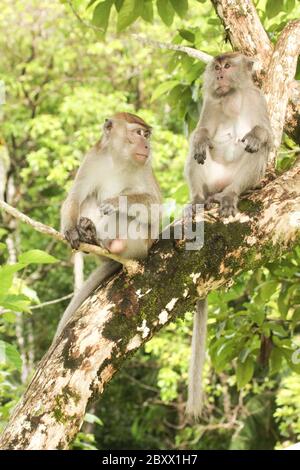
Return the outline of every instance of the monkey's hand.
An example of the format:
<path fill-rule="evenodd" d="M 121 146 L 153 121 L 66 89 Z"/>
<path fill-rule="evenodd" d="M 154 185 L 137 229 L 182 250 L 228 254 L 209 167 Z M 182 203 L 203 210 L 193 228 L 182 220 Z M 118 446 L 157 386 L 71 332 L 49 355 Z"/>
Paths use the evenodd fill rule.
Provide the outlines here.
<path fill-rule="evenodd" d="M 110 215 L 117 211 L 117 208 L 113 201 L 108 199 L 101 204 L 99 208 L 100 214 L 102 216 L 106 215 Z"/>
<path fill-rule="evenodd" d="M 251 130 L 250 132 L 245 135 L 241 141 L 241 142 L 245 143 L 245 150 L 250 153 L 254 153 L 258 152 L 261 146 L 261 142 L 260 139 L 257 138 Z"/>
<path fill-rule="evenodd" d="M 204 164 L 206 157 L 207 147 L 208 147 L 213 150 L 213 146 L 211 140 L 207 137 L 201 137 L 195 136 L 193 144 L 193 150 L 194 154 L 193 155 L 194 159 L 200 164 Z"/>
<path fill-rule="evenodd" d="M 66 239 L 70 244 L 72 248 L 77 250 L 78 249 L 80 244 L 80 240 L 79 233 L 76 227 L 74 227 L 70 229 L 65 231 L 64 234 Z"/>

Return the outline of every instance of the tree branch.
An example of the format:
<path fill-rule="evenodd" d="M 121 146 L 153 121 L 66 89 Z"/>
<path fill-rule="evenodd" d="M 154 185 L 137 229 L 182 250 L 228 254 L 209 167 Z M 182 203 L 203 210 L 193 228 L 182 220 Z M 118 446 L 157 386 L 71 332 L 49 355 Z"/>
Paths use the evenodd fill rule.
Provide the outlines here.
<path fill-rule="evenodd" d="M 297 63 L 300 52 L 300 19 L 289 23 L 283 30 L 275 46 L 268 68 L 268 73 L 263 82 L 263 88 L 268 104 L 270 118 L 275 138 L 275 146 L 279 147 L 285 122 L 285 112 L 288 108 L 288 103 L 294 83 L 294 79 L 297 67 Z M 294 125 L 298 124 L 294 121 Z"/>
<path fill-rule="evenodd" d="M 63 234 L 48 226 L 31 218 L 19 211 L 15 208 L 5 202 L 0 200 L 0 209 L 1 209 L 15 218 L 18 219 L 34 228 L 34 230 L 44 234 L 50 236 L 55 239 L 64 243 L 69 244 Z M 85 243 L 81 243 L 79 249 L 79 250 L 84 252 L 106 257 L 116 261 L 122 264 L 125 268 L 131 272 L 135 272 L 138 268 L 138 263 L 132 260 L 128 260 L 115 255 L 102 248 L 98 246 Z"/>
<path fill-rule="evenodd" d="M 170 50 L 184 53 L 191 57 L 195 58 L 205 63 L 209 63 L 212 59 L 212 56 L 206 53 L 191 47 L 180 45 L 164 43 L 159 41 L 153 40 L 149 38 L 141 36 L 137 34 L 133 34 L 133 37 L 140 43 L 154 47 L 156 49 Z"/>
<path fill-rule="evenodd" d="M 300 161 L 294 168 L 266 186 L 260 191 L 253 192 L 247 200 L 252 209 L 237 220 L 226 224 L 208 215 L 205 220 L 205 243 L 202 250 L 187 251 L 183 240 L 160 240 L 144 264 L 144 270 L 131 278 L 123 272 L 116 275 L 95 295 L 91 297 L 81 306 L 54 345 L 43 358 L 24 396 L 12 414 L 10 421 L 0 440 L 1 449 L 65 449 L 81 426 L 88 401 L 101 393 L 125 360 L 129 356 L 166 324 L 193 307 L 198 294 L 205 295 L 210 291 L 231 284 L 235 276 L 248 269 L 253 269 L 277 258 L 300 238 Z"/>

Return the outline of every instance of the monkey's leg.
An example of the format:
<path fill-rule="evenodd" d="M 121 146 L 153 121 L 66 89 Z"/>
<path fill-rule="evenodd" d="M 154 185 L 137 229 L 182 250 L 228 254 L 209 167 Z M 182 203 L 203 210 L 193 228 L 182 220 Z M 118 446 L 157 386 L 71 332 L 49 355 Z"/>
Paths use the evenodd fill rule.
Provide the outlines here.
<path fill-rule="evenodd" d="M 205 202 L 205 209 L 210 210 L 215 203 L 219 203 L 219 216 L 224 217 L 235 216 L 238 211 L 237 207 L 238 201 L 238 194 L 233 191 L 225 191 L 209 196 Z"/>

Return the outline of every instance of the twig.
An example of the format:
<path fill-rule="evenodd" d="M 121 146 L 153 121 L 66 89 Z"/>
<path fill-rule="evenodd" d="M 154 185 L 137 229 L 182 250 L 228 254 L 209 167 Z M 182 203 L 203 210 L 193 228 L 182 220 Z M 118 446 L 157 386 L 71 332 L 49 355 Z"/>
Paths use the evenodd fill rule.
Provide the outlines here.
<path fill-rule="evenodd" d="M 141 43 L 147 45 L 153 46 L 155 48 L 167 50 L 171 50 L 175 51 L 182 52 L 205 63 L 209 63 L 212 59 L 212 56 L 206 53 L 191 47 L 180 45 L 164 43 L 159 41 L 156 41 L 133 33 L 133 37 Z"/>
<path fill-rule="evenodd" d="M 62 301 L 66 300 L 72 297 L 73 297 L 74 293 L 71 293 L 67 295 L 60 298 L 55 299 L 50 301 L 47 301 L 43 303 L 33 306 L 30 307 L 31 310 L 35 309 L 39 309 L 44 307 L 47 306 L 58 303 Z"/>
<path fill-rule="evenodd" d="M 51 227 L 34 220 L 21 212 L 12 206 L 3 201 L 0 200 L 0 208 L 12 216 L 33 227 L 37 231 L 44 234 L 48 235 L 64 243 L 68 243 L 66 239 L 63 234 L 57 231 Z M 128 260 L 115 255 L 102 248 L 98 246 L 85 243 L 80 243 L 79 250 L 85 252 L 94 254 L 99 256 L 103 256 L 111 259 L 123 265 L 128 271 L 133 272 L 138 269 L 138 263 L 133 260 Z"/>
<path fill-rule="evenodd" d="M 93 29 L 100 32 L 104 33 L 106 31 L 102 28 L 97 26 L 92 23 L 86 22 L 79 14 L 75 8 L 71 0 L 67 0 L 67 4 L 69 5 L 71 10 L 80 23 L 86 27 L 87 28 Z"/>

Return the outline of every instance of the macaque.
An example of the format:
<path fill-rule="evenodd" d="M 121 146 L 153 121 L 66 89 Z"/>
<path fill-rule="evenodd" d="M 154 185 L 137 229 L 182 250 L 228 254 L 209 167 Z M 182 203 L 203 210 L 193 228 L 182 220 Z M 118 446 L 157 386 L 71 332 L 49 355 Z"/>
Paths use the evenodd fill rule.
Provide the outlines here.
<path fill-rule="evenodd" d="M 103 131 L 103 136 L 97 144 L 88 152 L 77 174 L 73 185 L 62 207 L 61 214 L 61 229 L 73 249 L 78 249 L 81 242 L 97 244 L 124 258 L 139 259 L 144 259 L 158 235 L 159 225 L 159 210 L 154 210 L 150 213 L 151 207 L 159 208 L 161 201 L 160 190 L 152 170 L 151 161 L 151 148 L 150 144 L 151 128 L 146 122 L 137 116 L 129 113 L 122 112 L 115 114 L 112 118 L 105 121 Z M 72 315 L 87 297 L 109 277 L 120 269 L 120 263 L 101 256 L 102 263 L 90 276 L 84 284 L 81 290 L 75 295 L 64 313 L 57 330 L 56 337 L 61 333 Z M 121 199 L 126 200 L 126 207 L 120 203 Z"/>
<path fill-rule="evenodd" d="M 269 152 L 272 145 L 272 133 L 265 100 L 263 94 L 254 84 L 252 78 L 253 60 L 239 53 L 226 53 L 215 58 L 208 64 L 205 72 L 203 88 L 204 96 L 202 111 L 198 124 L 191 137 L 190 150 L 185 169 L 185 173 L 190 189 L 192 203 L 202 203 L 209 207 L 215 202 L 219 203 L 219 209 L 220 215 L 225 217 L 236 214 L 239 195 L 248 189 L 255 187 L 264 176 Z"/>
<path fill-rule="evenodd" d="M 213 203 L 219 203 L 219 214 L 224 217 L 236 215 L 239 195 L 243 192 L 258 185 L 265 173 L 268 157 L 273 141 L 272 133 L 265 100 L 262 93 L 253 82 L 252 76 L 254 60 L 239 53 L 225 53 L 214 58 L 207 66 L 204 77 L 203 91 L 204 95 L 202 111 L 196 128 L 191 137 L 190 149 L 185 168 L 185 174 L 189 187 L 192 204 L 204 204 L 204 208 L 210 208 Z M 197 304 L 195 316 L 192 346 L 192 355 L 189 376 L 189 396 L 187 406 L 187 412 L 196 417 L 200 416 L 202 399 L 201 394 L 201 374 L 204 362 L 207 308 L 207 300 L 200 300 Z"/>

